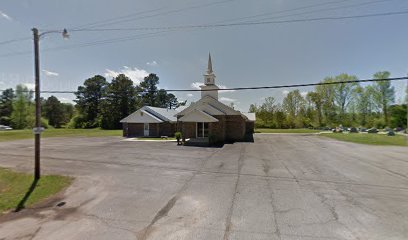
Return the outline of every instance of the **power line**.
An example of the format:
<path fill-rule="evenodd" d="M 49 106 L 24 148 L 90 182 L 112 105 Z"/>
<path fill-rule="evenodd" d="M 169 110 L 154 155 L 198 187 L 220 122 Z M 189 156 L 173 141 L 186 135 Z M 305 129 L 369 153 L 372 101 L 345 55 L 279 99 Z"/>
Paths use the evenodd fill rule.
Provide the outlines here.
<path fill-rule="evenodd" d="M 361 3 L 353 4 L 342 6 L 333 7 L 320 9 L 302 12 L 298 13 L 290 14 L 280 16 L 272 17 L 268 17 L 255 20 L 257 21 L 262 21 L 279 18 L 295 16 L 303 15 L 313 13 L 324 12 L 336 10 L 351 8 L 365 6 L 378 3 L 384 2 L 395 1 L 393 0 L 378 0 L 374 1 L 369 1 Z M 251 22 L 249 21 L 248 21 L 246 22 Z"/>
<path fill-rule="evenodd" d="M 90 32 L 109 31 L 152 31 L 165 30 L 163 31 L 152 33 L 158 35 L 161 33 L 175 31 L 180 31 L 198 29 L 230 27 L 250 26 L 257 25 L 282 24 L 289 23 L 311 22 L 331 20 L 337 20 L 356 19 L 386 16 L 403 15 L 408 14 L 408 10 L 403 10 L 405 11 L 379 13 L 362 15 L 343 16 L 331 17 L 308 18 L 302 19 L 297 19 L 274 21 L 246 22 L 219 24 L 190 25 L 179 26 L 157 27 L 148 27 L 126 28 L 117 28 L 95 29 L 86 29 L 70 30 L 73 31 L 83 32 L 86 31 Z M 70 46 L 65 46 L 47 49 L 43 50 L 45 51 L 60 50 L 91 46 L 112 43 L 136 39 L 140 39 L 138 35 L 134 36 L 130 36 L 114 39 L 110 39 L 84 43 Z M 22 51 L 20 52 L 13 52 L 1 55 L 0 57 L 6 57 L 31 54 L 31 51 Z"/>
<path fill-rule="evenodd" d="M 131 18 L 128 17 L 137 14 L 137 13 L 127 15 L 127 16 L 120 17 L 118 18 L 114 18 L 110 20 L 106 23 L 97 24 L 93 24 L 93 27 L 98 27 L 112 25 L 120 23 L 129 22 L 136 20 L 139 20 L 148 18 L 159 17 L 175 13 L 182 12 L 187 10 L 203 8 L 226 3 L 235 1 L 237 0 L 222 0 L 224 1 L 219 1 L 208 3 L 195 5 L 193 6 L 176 9 L 163 12 L 155 14 L 144 16 L 135 16 Z M 146 11 L 149 12 L 153 12 L 154 10 L 152 11 Z M 120 18 L 126 18 L 121 20 L 120 19 Z M 82 30 L 80 29 L 73 29 L 76 30 Z M 130 19 L 125 19 L 128 18 Z"/>
<path fill-rule="evenodd" d="M 0 42 L 0 45 L 3 45 L 12 43 L 17 42 L 24 41 L 32 39 L 31 37 L 26 37 L 24 38 L 20 38 L 12 39 Z"/>
<path fill-rule="evenodd" d="M 403 10 L 405 11 L 388 12 L 360 15 L 341 16 L 329 17 L 307 18 L 276 21 L 269 21 L 247 22 L 230 23 L 220 24 L 213 24 L 191 25 L 168 26 L 166 27 L 145 27 L 123 28 L 105 28 L 93 29 L 71 30 L 72 31 L 88 31 L 92 32 L 117 31 L 141 31 L 164 30 L 180 30 L 202 28 L 210 28 L 233 27 L 246 26 L 259 25 L 280 24 L 291 23 L 310 22 L 332 20 L 337 20 L 356 19 L 386 16 L 403 15 L 408 14 L 408 10 Z"/>
<path fill-rule="evenodd" d="M 270 12 L 253 15 L 242 17 L 228 19 L 226 20 L 218 21 L 215 23 L 221 23 L 239 20 L 249 19 L 263 16 L 272 15 L 289 12 L 295 11 L 312 8 L 319 7 L 323 6 L 328 5 L 346 2 L 353 1 L 351 0 L 341 0 L 339 1 L 334 1 L 316 4 L 306 5 L 306 6 L 288 9 Z"/>
<path fill-rule="evenodd" d="M 347 81 L 320 82 L 318 83 L 297 84 L 287 85 L 263 86 L 255 87 L 243 87 L 225 88 L 219 89 L 216 91 L 235 91 L 254 90 L 273 89 L 288 88 L 309 87 L 314 86 L 333 85 L 340 84 L 361 83 L 374 82 L 393 81 L 397 81 L 408 80 L 408 77 L 395 77 L 397 78 L 374 79 L 363 79 Z M 192 92 L 211 91 L 215 90 L 189 89 L 160 89 L 153 91 L 136 91 L 136 93 L 158 92 L 163 90 L 167 92 Z M 65 94 L 69 93 L 73 94 L 78 91 L 65 91 L 49 90 L 40 91 L 40 93 L 46 93 Z M 22 91 L 23 92 L 33 92 L 32 90 Z M 0 91 L 2 93 L 6 89 L 0 90 Z M 124 91 L 119 91 L 119 93 Z"/>

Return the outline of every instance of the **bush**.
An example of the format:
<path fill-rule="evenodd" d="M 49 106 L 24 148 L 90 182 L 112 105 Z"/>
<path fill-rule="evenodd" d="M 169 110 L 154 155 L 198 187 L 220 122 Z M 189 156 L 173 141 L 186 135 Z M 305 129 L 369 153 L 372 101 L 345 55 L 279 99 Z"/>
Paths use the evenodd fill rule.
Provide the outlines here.
<path fill-rule="evenodd" d="M 376 129 L 377 128 L 380 129 L 385 127 L 385 123 L 384 123 L 383 119 L 377 119 L 374 121 L 374 125 Z"/>
<path fill-rule="evenodd" d="M 73 117 L 67 125 L 67 128 L 95 128 L 99 127 L 99 122 L 97 121 L 90 122 L 86 120 L 86 117 L 82 115 L 77 115 Z"/>
<path fill-rule="evenodd" d="M 182 137 L 182 136 L 181 132 L 176 132 L 175 135 L 176 140 L 177 139 L 181 139 Z"/>

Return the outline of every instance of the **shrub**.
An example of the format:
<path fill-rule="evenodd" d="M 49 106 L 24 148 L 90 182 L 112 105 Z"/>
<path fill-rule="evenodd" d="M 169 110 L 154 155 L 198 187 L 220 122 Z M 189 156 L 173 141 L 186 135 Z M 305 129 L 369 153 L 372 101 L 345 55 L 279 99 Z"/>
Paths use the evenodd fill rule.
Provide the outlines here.
<path fill-rule="evenodd" d="M 177 139 L 181 139 L 182 137 L 182 136 L 181 132 L 176 132 L 175 135 L 176 140 Z"/>

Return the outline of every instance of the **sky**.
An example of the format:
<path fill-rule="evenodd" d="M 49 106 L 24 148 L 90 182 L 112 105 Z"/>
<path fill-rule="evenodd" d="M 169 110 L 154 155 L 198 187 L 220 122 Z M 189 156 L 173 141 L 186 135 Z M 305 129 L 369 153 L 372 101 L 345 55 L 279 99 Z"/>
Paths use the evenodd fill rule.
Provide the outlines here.
<path fill-rule="evenodd" d="M 211 0 L 207 1 L 199 0 L 116 0 L 69 0 L 1 0 L 0 8 L 0 90 L 22 84 L 32 88 L 34 81 L 33 77 L 32 28 L 37 27 L 40 32 L 67 29 L 70 35 L 70 39 L 63 39 L 59 33 L 51 33 L 44 36 L 40 41 L 41 90 L 74 91 L 88 78 L 97 74 L 106 76 L 108 80 L 120 73 L 124 73 L 137 84 L 149 73 L 156 73 L 160 79 L 160 87 L 167 89 L 195 89 L 202 81 L 207 65 L 208 52 L 211 52 L 214 71 L 217 77 L 216 84 L 222 87 L 241 87 L 283 85 L 319 82 L 326 77 L 346 73 L 365 79 L 370 78 L 376 71 L 391 71 L 391 77 L 405 77 L 408 73 L 408 30 L 408 14 L 336 20 L 285 22 L 291 20 L 348 16 L 404 11 L 408 11 L 408 0 Z M 274 96 L 279 102 L 291 88 L 270 90 L 230 91 L 220 93 L 220 100 L 227 104 L 233 103 L 238 110 L 247 111 L 251 103 L 261 104 L 265 97 Z M 273 24 L 245 25 L 220 27 L 164 29 L 150 29 L 177 26 L 222 24 L 264 21 L 282 21 Z M 196 101 L 199 97 L 199 92 L 175 93 L 180 100 Z M 402 101 L 406 81 L 393 83 L 397 92 L 396 101 Z M 65 102 L 72 102 L 74 94 L 53 94 Z M 300 89 L 303 94 L 313 88 Z M 15 39 L 20 41 L 3 43 Z"/>

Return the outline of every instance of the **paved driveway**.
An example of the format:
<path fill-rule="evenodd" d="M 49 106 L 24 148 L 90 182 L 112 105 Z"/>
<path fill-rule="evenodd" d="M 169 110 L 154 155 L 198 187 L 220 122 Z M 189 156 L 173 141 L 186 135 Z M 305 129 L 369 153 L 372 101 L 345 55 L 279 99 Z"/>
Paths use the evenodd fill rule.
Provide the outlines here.
<path fill-rule="evenodd" d="M 118 138 L 50 138 L 43 141 L 43 164 L 45 172 L 73 175 L 77 177 L 73 185 L 62 195 L 34 208 L 0 217 L 0 239 L 121 239 L 174 239 L 215 240 L 238 239 L 247 240 L 280 239 L 284 240 L 305 239 L 356 239 L 385 240 L 408 239 L 408 148 L 367 146 L 341 142 L 312 135 L 266 135 L 256 134 L 254 143 L 238 143 L 220 148 L 177 147 L 174 143 L 126 142 Z M 28 171 L 32 168 L 32 140 L 0 143 L 0 165 Z M 62 207 L 55 206 L 61 202 L 66 202 Z"/>

